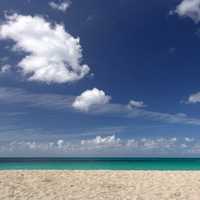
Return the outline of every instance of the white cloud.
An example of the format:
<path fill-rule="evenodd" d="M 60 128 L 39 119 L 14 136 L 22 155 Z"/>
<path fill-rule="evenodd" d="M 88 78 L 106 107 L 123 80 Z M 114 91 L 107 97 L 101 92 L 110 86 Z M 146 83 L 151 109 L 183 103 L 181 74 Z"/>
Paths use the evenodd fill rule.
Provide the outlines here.
<path fill-rule="evenodd" d="M 177 140 L 178 139 L 174 137 L 170 139 L 172 142 L 176 142 Z"/>
<path fill-rule="evenodd" d="M 85 64 L 81 65 L 82 55 L 82 49 L 79 38 L 75 38 L 67 32 L 65 30 L 63 25 L 57 24 L 52 24 L 43 18 L 39 16 L 26 16 L 15 14 L 10 16 L 6 16 L 6 21 L 0 27 L 0 39 L 12 39 L 16 44 L 12 47 L 13 51 L 17 51 L 26 53 L 27 55 L 19 62 L 17 66 L 21 69 L 22 73 L 28 77 L 28 80 L 35 81 L 39 81 L 49 83 L 64 83 L 76 81 L 81 79 L 87 75 L 89 71 L 89 67 Z"/>
<path fill-rule="evenodd" d="M 71 3 L 70 1 L 57 2 L 51 1 L 50 3 L 49 1 L 49 6 L 54 9 L 64 12 L 70 7 Z"/>
<path fill-rule="evenodd" d="M 184 144 L 179 145 L 183 148 L 188 148 L 188 145 L 183 143 Z"/>
<path fill-rule="evenodd" d="M 145 110 L 143 109 L 133 109 L 128 112 L 127 113 L 127 117 L 132 118 L 134 118 L 139 117 L 144 119 L 148 119 L 152 121 L 159 121 L 168 123 L 183 124 L 200 125 L 200 119 L 196 118 L 194 118 L 190 117 L 183 113 L 174 113 L 174 114 L 158 112 Z"/>
<path fill-rule="evenodd" d="M 12 67 L 8 64 L 6 64 L 2 66 L 0 70 L 1 73 L 5 73 L 9 71 L 11 68 Z"/>
<path fill-rule="evenodd" d="M 0 155 L 5 155 L 9 153 L 17 155 L 34 155 L 35 152 L 39 155 L 88 155 L 118 155 L 153 155 L 187 155 L 196 154 L 200 152 L 200 140 L 196 139 L 191 142 L 187 142 L 184 138 L 168 138 L 164 137 L 141 138 L 136 138 L 124 139 L 114 136 L 116 135 L 104 136 L 99 135 L 94 138 L 82 140 L 72 141 L 62 139 L 56 140 L 45 140 L 39 141 L 35 140 L 9 141 L 0 142 Z"/>
<path fill-rule="evenodd" d="M 128 108 L 132 109 L 133 108 L 141 108 L 146 107 L 146 106 L 143 101 L 140 101 L 130 100 L 128 104 Z"/>
<path fill-rule="evenodd" d="M 95 107 L 99 107 L 106 104 L 110 102 L 111 97 L 105 94 L 106 93 L 102 90 L 96 89 L 98 88 L 92 88 L 94 89 L 84 91 L 80 96 L 76 97 L 72 105 L 75 109 L 82 111 L 87 112 L 91 109 Z"/>
<path fill-rule="evenodd" d="M 81 140 L 81 144 L 84 145 L 93 145 L 97 146 L 95 145 L 108 146 L 119 145 L 120 143 L 120 138 L 116 138 L 116 136 L 114 135 L 110 136 L 103 137 L 99 136 L 96 136 L 96 138 L 88 140 Z"/>
<path fill-rule="evenodd" d="M 135 148 L 139 147 L 139 142 L 135 139 L 128 139 L 127 142 L 127 144 L 126 144 L 128 148 L 131 147 L 131 148 Z"/>
<path fill-rule="evenodd" d="M 190 95 L 188 99 L 188 103 L 200 103 L 200 92 L 197 92 L 197 93 Z"/>
<path fill-rule="evenodd" d="M 127 105 L 119 104 L 115 104 L 109 103 L 111 97 L 106 95 L 103 91 L 99 92 L 100 90 L 96 89 L 98 95 L 93 95 L 93 90 L 89 90 L 89 99 L 87 94 L 82 96 L 76 97 L 68 95 L 48 93 L 44 94 L 27 91 L 21 88 L 4 87 L 0 87 L 0 104 L 20 104 L 26 107 L 39 107 L 45 109 L 51 109 L 59 111 L 65 111 L 69 109 L 77 109 L 91 115 L 106 115 L 114 117 L 126 118 L 130 119 L 139 118 L 146 120 L 164 122 L 162 123 L 181 124 L 196 125 L 200 126 L 200 119 L 190 117 L 183 113 L 174 113 L 174 114 L 158 112 L 135 108 L 136 109 L 128 109 Z"/>
<path fill-rule="evenodd" d="M 175 11 L 170 12 L 173 13 L 177 13 L 179 16 L 184 17 L 188 17 L 192 19 L 195 23 L 198 23 L 200 20 L 200 0 L 184 0 L 176 7 Z"/>
<path fill-rule="evenodd" d="M 178 143 L 177 144 L 178 140 L 177 138 L 143 138 L 139 139 L 130 139 L 126 142 L 126 146 L 129 148 L 132 148 L 137 149 L 141 151 L 150 150 L 161 149 L 159 150 L 166 149 L 173 149 L 174 147 L 178 147 L 179 144 Z"/>
<path fill-rule="evenodd" d="M 74 145 L 67 143 L 66 141 L 59 139 L 61 140 L 55 141 L 14 141 L 7 143 L 9 144 L 2 145 L 1 143 L 0 148 L 0 152 L 5 151 L 9 151 L 15 153 L 22 153 L 24 150 L 25 152 L 23 153 L 32 153 L 36 152 L 40 153 L 44 152 L 48 154 L 51 153 L 60 153 L 64 152 L 71 151 L 71 145 L 73 146 Z"/>
<path fill-rule="evenodd" d="M 185 137 L 185 141 L 188 142 L 194 142 L 194 138 Z"/>
<path fill-rule="evenodd" d="M 58 148 L 62 148 L 63 144 L 64 144 L 64 140 L 60 139 L 57 141 L 57 144 Z"/>

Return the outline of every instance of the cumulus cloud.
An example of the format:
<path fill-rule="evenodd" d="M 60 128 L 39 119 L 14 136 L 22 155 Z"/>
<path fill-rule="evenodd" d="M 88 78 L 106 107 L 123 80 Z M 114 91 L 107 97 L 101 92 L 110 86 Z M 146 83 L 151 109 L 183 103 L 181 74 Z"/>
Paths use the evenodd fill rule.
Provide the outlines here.
<path fill-rule="evenodd" d="M 49 1 L 49 6 L 53 9 L 58 10 L 64 12 L 70 7 L 71 3 L 70 1 L 61 1 L 57 2 L 51 1 L 50 3 Z"/>
<path fill-rule="evenodd" d="M 187 103 L 191 103 L 192 104 L 196 103 L 200 103 L 200 92 L 196 92 L 198 93 L 191 94 L 188 99 Z"/>
<path fill-rule="evenodd" d="M 94 89 L 84 91 L 81 95 L 76 97 L 72 105 L 75 109 L 82 111 L 87 112 L 91 109 L 95 107 L 99 107 L 108 103 L 111 99 L 111 97 L 105 94 L 106 93 L 102 90 L 96 89 L 98 88 L 92 88 Z"/>
<path fill-rule="evenodd" d="M 28 80 L 33 81 L 39 81 L 49 83 L 64 83 L 76 81 L 81 79 L 86 76 L 89 72 L 90 68 L 86 64 L 81 64 L 82 58 L 82 49 L 79 38 L 74 38 L 72 35 L 65 31 L 64 26 L 59 24 L 53 24 L 46 20 L 40 16 L 24 16 L 22 15 L 14 14 L 6 17 L 6 21 L 0 26 L 0 39 L 4 40 L 9 39 L 13 40 L 15 44 L 12 49 L 13 51 L 22 52 L 26 54 L 22 60 L 17 64 L 17 67 L 20 68 L 21 72 L 28 77 Z"/>
<path fill-rule="evenodd" d="M 195 23 L 198 23 L 200 20 L 200 0 L 184 0 L 176 7 L 175 11 L 170 12 L 173 13 L 171 14 L 175 13 L 179 15 L 181 17 L 188 17 L 192 19 Z"/>
<path fill-rule="evenodd" d="M 140 101 L 130 100 L 128 104 L 128 108 L 131 108 L 129 109 L 134 108 L 141 108 L 146 107 L 146 106 L 143 101 Z"/>

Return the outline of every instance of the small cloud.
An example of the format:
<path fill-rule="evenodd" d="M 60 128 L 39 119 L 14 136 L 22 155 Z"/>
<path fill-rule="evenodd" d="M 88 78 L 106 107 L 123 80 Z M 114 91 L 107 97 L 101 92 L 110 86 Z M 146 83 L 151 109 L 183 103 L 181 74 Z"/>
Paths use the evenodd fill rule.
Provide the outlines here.
<path fill-rule="evenodd" d="M 94 73 L 90 73 L 89 75 L 88 73 L 88 78 L 91 79 L 92 79 L 96 76 L 95 75 Z"/>
<path fill-rule="evenodd" d="M 140 101 L 130 100 L 128 104 L 128 108 L 130 109 L 135 108 L 142 108 L 146 107 L 146 106 L 143 101 Z"/>
<path fill-rule="evenodd" d="M 0 70 L 1 73 L 6 73 L 10 71 L 11 67 L 9 64 L 5 64 L 7 65 L 3 65 Z"/>
<path fill-rule="evenodd" d="M 174 10 L 170 10 L 169 13 L 169 15 L 174 15 L 175 13 L 175 11 Z"/>
<path fill-rule="evenodd" d="M 183 148 L 188 148 L 188 146 L 187 145 L 183 143 L 184 144 L 179 145 Z"/>
<path fill-rule="evenodd" d="M 62 148 L 63 144 L 64 144 L 64 140 L 61 139 L 57 141 L 57 144 L 58 148 Z"/>
<path fill-rule="evenodd" d="M 177 141 L 177 138 L 174 137 L 170 139 L 170 141 L 175 142 Z"/>
<path fill-rule="evenodd" d="M 81 95 L 76 97 L 72 105 L 75 109 L 85 112 L 87 112 L 91 109 L 95 107 L 98 107 L 107 104 L 111 99 L 111 97 L 105 94 L 106 93 L 102 90 L 96 89 L 98 88 L 92 88 L 94 89 L 84 91 Z"/>
<path fill-rule="evenodd" d="M 200 21 L 200 0 L 182 0 L 182 2 L 177 6 L 175 10 L 172 10 L 168 13 L 171 15 L 176 14 L 180 16 L 181 17 L 188 17 L 192 19 L 195 23 L 199 23 Z"/>
<path fill-rule="evenodd" d="M 185 137 L 185 141 L 188 142 L 193 142 L 194 140 L 194 138 Z"/>
<path fill-rule="evenodd" d="M 88 23 L 92 21 L 93 21 L 94 17 L 95 16 L 90 15 L 86 18 L 86 22 L 88 22 Z"/>
<path fill-rule="evenodd" d="M 71 1 L 66 1 L 55 3 L 57 2 L 52 1 L 50 3 L 49 1 L 49 6 L 53 9 L 64 12 L 70 7 L 71 3 Z"/>
<path fill-rule="evenodd" d="M 110 146 L 114 146 L 119 145 L 121 140 L 119 139 L 121 138 L 116 138 L 116 136 L 115 135 L 111 135 L 111 136 L 102 137 L 100 136 L 96 136 L 96 138 L 92 139 L 85 140 L 81 140 L 81 145 L 90 146 L 88 145 L 101 146 L 106 146 L 106 147 Z"/>
<path fill-rule="evenodd" d="M 200 103 L 200 92 L 196 92 L 198 93 L 191 94 L 188 98 L 187 102 L 185 103 L 195 104 L 196 103 Z"/>

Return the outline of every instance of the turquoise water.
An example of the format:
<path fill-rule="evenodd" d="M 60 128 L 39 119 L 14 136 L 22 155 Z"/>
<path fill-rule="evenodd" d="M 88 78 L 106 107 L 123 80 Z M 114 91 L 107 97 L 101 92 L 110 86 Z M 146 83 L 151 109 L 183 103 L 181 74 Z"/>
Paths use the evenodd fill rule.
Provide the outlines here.
<path fill-rule="evenodd" d="M 51 170 L 64 170 L 62 169 L 69 170 L 200 170 L 200 158 L 0 158 L 0 170 L 18 170 L 22 169 L 33 170 L 40 170 L 44 169 Z"/>

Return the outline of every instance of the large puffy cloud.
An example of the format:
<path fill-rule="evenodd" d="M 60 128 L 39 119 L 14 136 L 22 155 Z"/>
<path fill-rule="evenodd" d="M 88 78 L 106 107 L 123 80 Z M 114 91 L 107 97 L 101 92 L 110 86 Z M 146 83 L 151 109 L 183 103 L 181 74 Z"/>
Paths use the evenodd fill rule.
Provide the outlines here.
<path fill-rule="evenodd" d="M 95 107 L 99 107 L 99 106 L 107 104 L 110 101 L 111 97 L 105 94 L 106 93 L 102 90 L 96 89 L 98 88 L 92 88 L 94 89 L 84 91 L 80 96 L 76 97 L 72 105 L 75 109 L 86 112 Z"/>
<path fill-rule="evenodd" d="M 184 17 L 188 17 L 192 19 L 195 23 L 198 23 L 200 20 L 200 0 L 183 0 L 177 7 L 175 11 L 171 13 L 175 13 L 174 12 L 178 14 L 179 16 Z"/>
<path fill-rule="evenodd" d="M 65 30 L 63 25 L 57 24 L 52 24 L 43 18 L 39 16 L 25 16 L 16 14 L 6 17 L 6 21 L 0 27 L 0 39 L 11 39 L 16 43 L 12 49 L 15 51 L 23 52 L 27 54 L 18 64 L 18 66 L 22 71 L 24 75 L 28 76 L 28 80 L 36 81 L 40 81 L 50 83 L 61 83 L 72 82 L 83 78 L 89 71 L 89 66 L 81 64 L 82 56 L 82 49 L 80 43 L 79 38 L 75 38 L 67 32 Z"/>
<path fill-rule="evenodd" d="M 197 93 L 190 95 L 188 99 L 188 103 L 200 103 L 200 92 L 197 92 Z"/>
<path fill-rule="evenodd" d="M 63 1 L 57 2 L 51 1 L 50 3 L 49 1 L 49 6 L 54 9 L 57 10 L 64 12 L 70 7 L 71 2 L 69 1 Z"/>

